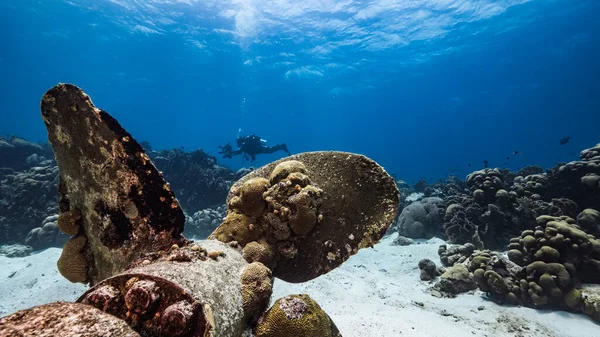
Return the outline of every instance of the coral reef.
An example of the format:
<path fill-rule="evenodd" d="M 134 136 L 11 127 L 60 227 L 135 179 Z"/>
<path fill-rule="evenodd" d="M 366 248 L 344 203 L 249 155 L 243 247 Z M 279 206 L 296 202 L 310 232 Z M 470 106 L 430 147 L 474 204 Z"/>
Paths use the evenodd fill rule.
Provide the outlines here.
<path fill-rule="evenodd" d="M 585 301 L 582 295 L 584 289 L 593 289 L 588 284 L 600 284 L 600 240 L 587 233 L 577 224 L 575 219 L 565 216 L 539 216 L 533 229 L 524 230 L 521 235 L 510 240 L 507 255 L 489 250 L 478 250 L 472 251 L 471 247 L 440 247 L 439 254 L 445 263 L 454 264 L 452 268 L 468 268 L 478 287 L 489 294 L 490 298 L 498 302 L 516 305 L 523 305 L 538 308 L 551 308 L 583 312 L 597 320 L 597 298 L 589 290 Z M 584 220 L 591 211 L 587 211 L 585 215 L 577 217 Z"/>
<path fill-rule="evenodd" d="M 219 206 L 223 203 L 232 184 L 242 176 L 243 172 L 238 173 L 222 166 L 217 165 L 216 158 L 201 150 L 186 152 L 180 149 L 157 151 L 147 151 L 148 155 L 170 184 L 171 189 L 177 193 L 177 197 L 183 209 L 190 214 L 207 208 Z"/>
<path fill-rule="evenodd" d="M 0 136 L 0 167 L 4 170 L 21 171 L 29 169 L 49 160 L 53 159 L 52 149 L 46 144 L 39 144 L 31 142 L 17 136 L 5 137 Z"/>
<path fill-rule="evenodd" d="M 45 160 L 21 171 L 8 167 L 0 168 L 0 243 L 23 243 L 30 230 L 38 226 L 49 215 L 54 214 L 58 211 L 56 196 L 58 177 L 58 169 L 52 160 Z"/>
<path fill-rule="evenodd" d="M 581 151 L 580 156 L 581 160 L 559 165 L 548 172 L 548 178 L 552 195 L 556 196 L 565 197 L 574 201 L 581 209 L 598 207 L 600 204 L 600 144 L 594 145 L 594 147 Z"/>
<path fill-rule="evenodd" d="M 222 222 L 226 215 L 226 205 L 224 204 L 220 206 L 212 208 L 206 208 L 199 211 L 190 216 L 186 214 L 186 218 L 184 234 L 186 237 L 202 239 L 207 238 Z"/>
<path fill-rule="evenodd" d="M 12 245 L 4 245 L 0 246 L 0 255 L 3 255 L 9 257 L 22 257 L 27 256 L 33 251 L 32 247 L 18 244 L 14 244 Z"/>
<path fill-rule="evenodd" d="M 547 180 L 544 176 L 539 175 L 523 177 L 496 168 L 477 171 L 469 175 L 466 183 L 470 191 L 469 194 L 455 194 L 445 198 L 444 230 L 449 242 L 455 244 L 472 243 L 478 248 L 498 249 L 505 246 L 510 238 L 516 236 L 522 231 L 533 227 L 537 216 L 545 214 L 575 216 L 578 207 L 572 200 L 560 197 L 552 198 L 551 192 L 544 192 L 547 202 L 536 192 L 549 191 Z"/>
<path fill-rule="evenodd" d="M 42 221 L 41 227 L 36 227 L 30 231 L 25 239 L 25 243 L 33 248 L 33 249 L 38 250 L 50 247 L 62 247 L 69 238 L 69 235 L 64 233 L 59 230 L 58 223 L 59 214 L 55 214 L 47 217 Z"/>
<path fill-rule="evenodd" d="M 434 197 L 428 197 L 412 203 L 405 207 L 399 216 L 396 224 L 399 235 L 411 238 L 430 238 L 434 236 L 441 236 L 442 231 L 443 219 L 437 206 L 443 202 L 442 198 Z"/>

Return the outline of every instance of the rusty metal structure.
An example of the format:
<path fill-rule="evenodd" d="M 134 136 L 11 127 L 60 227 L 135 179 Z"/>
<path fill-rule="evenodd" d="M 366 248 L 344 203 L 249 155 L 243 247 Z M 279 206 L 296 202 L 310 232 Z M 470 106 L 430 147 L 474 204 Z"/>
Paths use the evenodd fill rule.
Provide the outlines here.
<path fill-rule="evenodd" d="M 334 151 L 302 153 L 276 161 L 248 174 L 232 186 L 227 202 L 227 217 L 207 240 L 194 242 L 183 237 L 184 216 L 175 195 L 136 140 L 106 112 L 94 106 L 89 96 L 75 85 L 59 84 L 43 95 L 41 110 L 60 171 L 59 193 L 60 199 L 59 229 L 72 236 L 65 245 L 57 266 L 62 275 L 72 282 L 89 283 L 92 287 L 74 303 L 57 302 L 21 311 L 0 319 L 0 336 L 146 336 L 263 337 L 278 336 L 337 337 L 341 335 L 330 318 L 309 297 L 286 297 L 269 309 L 274 277 L 291 282 L 304 282 L 333 270 L 362 248 L 371 247 L 380 240 L 398 212 L 399 193 L 393 179 L 375 162 L 361 155 Z"/>

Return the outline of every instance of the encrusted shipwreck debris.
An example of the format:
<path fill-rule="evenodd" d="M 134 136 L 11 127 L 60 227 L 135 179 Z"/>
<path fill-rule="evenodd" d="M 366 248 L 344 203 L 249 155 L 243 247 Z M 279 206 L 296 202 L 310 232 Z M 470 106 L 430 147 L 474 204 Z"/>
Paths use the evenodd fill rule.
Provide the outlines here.
<path fill-rule="evenodd" d="M 239 251 L 221 242 L 214 240 L 206 240 L 182 247 L 174 246 L 167 251 L 147 254 L 132 264 L 131 268 L 122 273 L 101 282 L 81 296 L 78 301 L 98 308 L 124 320 L 145 336 L 163 336 L 167 330 L 169 336 L 240 336 L 249 323 L 259 315 L 267 306 L 272 292 L 272 276 L 270 270 L 262 265 L 249 265 L 242 257 Z M 251 276 L 254 282 L 249 286 L 240 281 Z M 215 259 L 208 258 L 209 252 L 221 252 Z"/>
<path fill-rule="evenodd" d="M 0 319 L 0 336 L 20 337 L 24 336 L 33 337 L 79 336 L 98 337 L 102 336 L 121 337 L 137 337 L 141 336 L 123 321 L 90 306 L 77 303 L 61 302 L 55 302 L 19 311 L 12 315 Z"/>
<path fill-rule="evenodd" d="M 60 214 L 59 219 L 59 229 L 75 236 L 66 243 L 58 268 L 64 276 L 71 281 L 96 283 L 119 272 L 141 253 L 164 249 L 183 242 L 184 215 L 173 193 L 140 145 L 107 113 L 95 107 L 89 97 L 80 89 L 70 84 L 59 84 L 44 95 L 41 103 L 42 117 L 46 125 L 59 169 Z M 60 226 L 61 217 L 78 221 L 67 226 Z M 71 215 L 81 213 L 80 218 Z M 84 268 L 88 273 L 81 273 Z M 85 260 L 86 266 L 81 265 Z"/>
<path fill-rule="evenodd" d="M 228 213 L 223 222 L 210 237 L 226 242 L 236 241 L 244 247 L 244 255 L 249 261 L 259 260 L 273 268 L 274 276 L 289 282 L 303 282 L 324 274 L 340 265 L 361 248 L 372 247 L 383 235 L 398 213 L 399 193 L 392 178 L 375 162 L 361 155 L 332 151 L 304 153 L 285 158 L 265 166 L 245 176 L 233 185 L 227 201 Z"/>
<path fill-rule="evenodd" d="M 91 326 L 96 316 L 98 329 L 85 331 L 88 336 L 121 336 L 200 336 L 204 337 L 273 336 L 307 336 L 342 337 L 333 322 L 308 295 L 295 295 L 281 299 L 267 312 L 274 276 L 294 283 L 310 280 L 337 267 L 361 248 L 372 246 L 380 240 L 398 213 L 399 193 L 393 180 L 379 165 L 364 156 L 339 152 L 319 152 L 298 154 L 268 165 L 245 176 L 232 187 L 227 201 L 228 215 L 207 241 L 192 242 L 183 237 L 184 216 L 172 191 L 137 142 L 107 113 L 96 108 L 85 93 L 73 85 L 60 84 L 47 92 L 42 101 L 42 112 L 60 171 L 60 213 L 57 226 L 71 237 L 65 245 L 58 264 L 59 271 L 72 282 L 90 283 L 94 286 L 80 297 L 77 304 L 56 303 L 43 310 L 34 308 L 18 312 L 2 320 L 11 324 L 0 324 L 0 335 L 22 335 L 16 326 L 27 328 L 26 335 L 36 336 L 65 335 L 79 327 Z M 36 322 L 53 322 L 52 312 L 64 306 L 67 310 L 82 308 L 81 315 L 73 316 L 72 325 L 56 324 L 43 325 Z M 279 314 L 292 310 L 295 317 Z"/>

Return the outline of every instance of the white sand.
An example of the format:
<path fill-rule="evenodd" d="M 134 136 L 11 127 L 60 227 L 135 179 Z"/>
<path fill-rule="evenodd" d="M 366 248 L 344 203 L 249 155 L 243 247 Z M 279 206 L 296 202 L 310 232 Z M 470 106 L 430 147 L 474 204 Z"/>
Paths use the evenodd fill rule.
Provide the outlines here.
<path fill-rule="evenodd" d="M 307 293 L 327 311 L 345 337 L 412 336 L 538 336 L 575 337 L 600 336 L 600 326 L 582 315 L 558 311 L 549 312 L 520 307 L 499 306 L 483 298 L 483 294 L 478 291 L 452 299 L 432 297 L 426 290 L 433 285 L 419 280 L 418 260 L 428 258 L 438 263 L 437 250 L 442 241 L 436 239 L 417 245 L 402 247 L 388 245 L 392 238 L 387 238 L 373 249 L 364 249 L 339 268 L 315 280 L 300 284 L 292 284 L 276 280 L 273 300 L 289 294 Z M 65 281 L 56 271 L 55 262 L 60 254 L 60 249 L 50 249 L 25 258 L 8 258 L 0 256 L 0 316 L 4 316 L 17 310 L 57 300 L 75 300 L 87 287 Z M 484 310 L 478 310 L 478 306 L 484 306 Z"/>

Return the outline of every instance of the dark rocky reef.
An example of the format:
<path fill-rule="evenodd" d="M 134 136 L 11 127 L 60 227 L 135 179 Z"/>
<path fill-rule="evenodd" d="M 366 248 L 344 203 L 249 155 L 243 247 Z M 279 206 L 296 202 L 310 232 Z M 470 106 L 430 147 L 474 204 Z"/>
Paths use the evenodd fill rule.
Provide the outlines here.
<path fill-rule="evenodd" d="M 422 198 L 436 197 L 441 198 L 443 202 L 436 202 L 442 223 L 419 219 L 433 219 L 436 212 L 430 207 L 423 207 L 423 201 L 403 200 L 404 208 L 392 228 L 403 236 L 415 237 L 415 233 L 428 237 L 439 235 L 452 244 L 472 243 L 476 248 L 503 249 L 511 238 L 517 236 L 524 230 L 533 229 L 536 225 L 535 219 L 542 215 L 575 217 L 586 208 L 598 208 L 600 204 L 600 144 L 582 151 L 580 155 L 581 160 L 559 165 L 546 172 L 538 166 L 527 166 L 515 173 L 505 169 L 487 168 L 473 172 L 467 176 L 464 182 L 454 176 L 444 181 L 438 181 L 430 185 L 424 180 L 419 181 L 411 190 L 422 192 Z M 598 235 L 598 228 L 590 228 L 590 233 Z M 589 211 L 586 217 L 595 217 Z"/>
<path fill-rule="evenodd" d="M 426 196 L 435 196 L 443 201 L 436 199 L 437 211 L 441 220 L 431 221 L 416 221 L 420 233 L 430 237 L 438 234 L 452 244 L 471 243 L 478 248 L 500 249 L 507 245 L 510 238 L 516 236 L 522 231 L 533 227 L 537 216 L 545 214 L 556 216 L 565 215 L 575 217 L 579 209 L 576 203 L 569 199 L 552 194 L 549 181 L 545 174 L 535 174 L 524 177 L 505 170 L 485 168 L 468 175 L 464 183 L 454 177 L 423 188 Z M 418 207 L 424 201 L 418 201 L 405 207 L 398 220 L 398 224 L 413 224 L 415 220 L 403 218 L 413 213 L 420 213 L 415 211 L 425 207 Z M 411 236 L 411 231 L 406 231 L 405 226 L 397 226 L 400 235 Z M 539 170 L 530 168 L 522 172 L 538 172 Z M 437 214 L 432 211 L 427 211 L 426 214 Z M 421 218 L 435 219 L 430 216 Z M 423 200 L 433 200 L 427 197 Z"/>
<path fill-rule="evenodd" d="M 430 238 L 434 236 L 441 236 L 442 232 L 443 218 L 440 212 L 438 205 L 442 203 L 443 199 L 436 197 L 428 197 L 412 203 L 404 208 L 395 223 L 396 228 L 400 236 L 411 238 Z"/>
<path fill-rule="evenodd" d="M 600 207 L 600 144 L 591 148 L 583 150 L 580 154 L 580 160 L 559 165 L 547 172 L 548 181 L 550 185 L 549 189 L 551 194 L 556 197 L 565 197 L 574 201 L 579 207 L 579 211 L 586 208 L 595 208 Z"/>
<path fill-rule="evenodd" d="M 33 229 L 29 232 L 25 240 L 25 244 L 31 246 L 33 249 L 38 250 L 50 247 L 62 247 L 69 238 L 69 235 L 60 231 L 58 225 L 58 213 L 47 217 L 42 221 L 41 226 Z"/>
<path fill-rule="evenodd" d="M 53 159 L 53 153 L 47 144 L 43 145 L 32 143 L 17 137 L 6 138 L 0 137 L 0 244 L 23 243 L 25 238 L 31 229 L 39 226 L 46 217 L 59 211 L 56 195 L 58 179 L 58 169 Z"/>
<path fill-rule="evenodd" d="M 226 215 L 226 204 L 221 205 L 220 207 L 208 208 L 198 211 L 191 215 L 186 215 L 186 221 L 184 233 L 186 237 L 204 239 L 208 237 L 222 222 Z"/>
<path fill-rule="evenodd" d="M 53 155 L 51 147 L 47 143 L 41 144 L 34 143 L 17 136 L 4 137 L 0 136 L 0 167 L 4 169 L 9 168 L 15 171 L 23 171 L 31 168 L 47 160 L 53 159 Z"/>
<path fill-rule="evenodd" d="M 149 151 L 148 155 L 170 184 L 171 188 L 177 193 L 177 198 L 186 212 L 192 214 L 203 209 L 215 207 L 222 205 L 232 184 L 244 175 L 243 170 L 239 173 L 225 167 L 217 165 L 216 158 L 201 150 L 186 152 L 181 149 L 171 149 L 173 150 Z"/>

